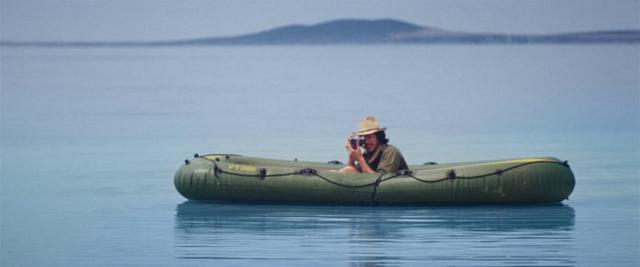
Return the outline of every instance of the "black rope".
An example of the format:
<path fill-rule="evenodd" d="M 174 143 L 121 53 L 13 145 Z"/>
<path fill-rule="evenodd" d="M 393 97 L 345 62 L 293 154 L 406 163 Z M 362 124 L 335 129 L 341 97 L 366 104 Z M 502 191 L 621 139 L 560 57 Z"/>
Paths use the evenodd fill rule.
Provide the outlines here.
<path fill-rule="evenodd" d="M 528 162 L 520 164 L 504 169 L 497 169 L 496 171 L 489 173 L 473 176 L 457 176 L 454 172 L 454 176 L 450 176 L 451 169 L 447 177 L 441 178 L 434 180 L 425 180 L 418 177 L 414 176 L 412 172 L 407 172 L 406 176 L 410 177 L 420 182 L 427 183 L 436 183 L 449 180 L 450 181 L 457 179 L 467 179 L 467 180 L 483 178 L 494 175 L 500 176 L 505 172 L 528 165 L 534 164 L 545 163 L 558 164 L 564 166 L 568 168 L 569 167 L 566 161 L 565 162 L 549 161 L 537 161 L 533 162 Z M 392 178 L 396 178 L 398 176 L 394 176 L 383 179 L 383 182 Z"/>
<path fill-rule="evenodd" d="M 268 174 L 263 175 L 259 174 L 249 174 L 226 171 L 218 167 L 216 162 L 204 157 L 200 158 L 210 161 L 214 164 L 214 174 L 217 178 L 221 178 L 217 175 L 220 173 L 237 176 L 244 177 L 255 177 L 263 179 L 269 177 L 277 177 L 297 175 L 312 175 L 317 177 L 331 184 L 338 186 L 349 188 L 360 188 L 367 187 L 379 184 L 382 180 L 381 179 L 384 174 L 382 175 L 374 182 L 358 185 L 352 185 L 336 182 L 322 175 L 316 170 L 311 168 L 307 168 L 292 172 L 288 173 L 274 174 Z"/>
<path fill-rule="evenodd" d="M 353 185 L 345 184 L 333 181 L 332 180 L 317 173 L 313 175 L 331 184 L 338 186 L 349 188 L 362 188 L 372 186 L 377 186 L 381 177 L 380 177 L 374 182 L 358 185 Z"/>
<path fill-rule="evenodd" d="M 217 166 L 216 161 L 203 157 L 199 157 L 214 163 L 214 174 L 217 178 L 221 178 L 217 175 L 220 173 L 243 177 L 254 177 L 264 179 L 270 177 L 279 177 L 297 175 L 308 175 L 315 176 L 331 184 L 338 186 L 349 188 L 360 188 L 372 186 L 377 187 L 380 183 L 403 176 L 408 177 L 420 182 L 429 184 L 432 183 L 437 183 L 445 181 L 452 181 L 456 179 L 463 179 L 467 180 L 483 178 L 494 175 L 500 176 L 504 173 L 527 165 L 545 163 L 558 164 L 569 168 L 567 161 L 561 162 L 545 160 L 524 163 L 512 166 L 505 169 L 497 169 L 496 171 L 484 174 L 473 176 L 458 176 L 453 169 L 449 170 L 446 177 L 433 180 L 425 180 L 414 175 L 413 171 L 409 170 L 401 170 L 389 177 L 383 178 L 384 174 L 380 175 L 374 182 L 358 185 L 352 185 L 336 182 L 320 174 L 317 170 L 310 168 L 306 168 L 296 171 L 287 173 L 275 174 L 269 174 L 263 167 L 255 174 L 237 173 L 223 170 Z"/>

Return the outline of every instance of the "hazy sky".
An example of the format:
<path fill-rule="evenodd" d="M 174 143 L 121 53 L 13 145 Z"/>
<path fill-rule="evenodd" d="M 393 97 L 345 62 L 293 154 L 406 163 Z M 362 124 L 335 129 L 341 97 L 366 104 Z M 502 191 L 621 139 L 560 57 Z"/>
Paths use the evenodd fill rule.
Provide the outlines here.
<path fill-rule="evenodd" d="M 0 0 L 0 37 L 5 41 L 76 40 L 156 40 L 224 36 L 254 32 L 288 24 L 311 24 L 339 18 L 395 18 L 425 26 L 433 26 L 451 30 L 526 33 L 543 33 L 587 30 L 640 28 L 640 0 L 547 0 L 541 1 L 517 0 L 400 0 L 396 1 L 364 0 L 351 1 L 337 0 L 282 0 L 276 1 L 256 0 L 78 0 Z"/>

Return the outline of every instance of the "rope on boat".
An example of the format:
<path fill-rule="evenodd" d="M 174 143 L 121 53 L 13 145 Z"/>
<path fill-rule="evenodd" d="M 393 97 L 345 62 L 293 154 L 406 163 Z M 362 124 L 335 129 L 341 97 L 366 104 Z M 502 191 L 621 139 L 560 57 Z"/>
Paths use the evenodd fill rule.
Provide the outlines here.
<path fill-rule="evenodd" d="M 499 176 L 506 172 L 514 170 L 528 165 L 544 163 L 557 164 L 569 168 L 568 161 L 558 162 L 559 161 L 544 160 L 522 163 L 503 169 L 497 169 L 493 172 L 472 176 L 458 176 L 454 169 L 449 170 L 446 177 L 433 180 L 428 180 L 415 176 L 413 171 L 409 170 L 398 170 L 394 175 L 384 178 L 383 178 L 387 173 L 382 174 L 373 182 L 357 185 L 344 184 L 339 182 L 334 181 L 320 174 L 320 172 L 312 168 L 304 168 L 293 172 L 277 174 L 268 174 L 266 168 L 260 168 L 256 174 L 250 174 L 233 172 L 224 170 L 218 167 L 216 161 L 197 154 L 193 156 L 212 162 L 214 165 L 214 175 L 218 178 L 220 173 L 225 174 L 243 177 L 253 177 L 263 179 L 270 177 L 278 177 L 300 175 L 308 175 L 315 176 L 331 184 L 347 188 L 362 188 L 372 186 L 377 186 L 381 183 L 389 180 L 404 177 L 409 177 L 417 181 L 428 184 L 433 183 L 437 183 L 445 181 L 452 181 L 456 179 L 464 179 L 468 180 L 484 178 L 490 176 L 497 175 Z"/>
<path fill-rule="evenodd" d="M 497 169 L 496 171 L 484 174 L 473 176 L 457 176 L 454 169 L 449 170 L 446 177 L 438 179 L 432 180 L 425 180 L 418 177 L 414 176 L 412 171 L 408 170 L 402 170 L 400 174 L 396 172 L 396 175 L 381 180 L 384 181 L 395 178 L 401 176 L 407 176 L 412 178 L 420 182 L 427 183 L 436 183 L 448 180 L 452 181 L 455 179 L 469 179 L 467 180 L 483 178 L 494 175 L 498 175 L 499 176 L 508 171 L 510 171 L 527 165 L 543 163 L 548 163 L 561 165 L 569 168 L 568 161 L 558 162 L 559 161 L 539 160 L 541 161 L 528 162 L 512 166 L 508 168 L 504 169 Z"/>

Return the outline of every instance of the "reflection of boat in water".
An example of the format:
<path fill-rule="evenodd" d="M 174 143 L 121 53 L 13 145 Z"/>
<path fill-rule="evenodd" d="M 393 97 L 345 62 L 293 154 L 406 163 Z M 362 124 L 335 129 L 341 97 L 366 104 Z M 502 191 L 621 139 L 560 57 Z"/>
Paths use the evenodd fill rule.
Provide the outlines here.
<path fill-rule="evenodd" d="M 175 225 L 175 243 L 177 256 L 182 259 L 214 259 L 222 265 L 235 265 L 253 262 L 257 265 L 310 264 L 316 265 L 323 260 L 348 262 L 356 266 L 375 266 L 415 264 L 416 260 L 437 261 L 445 265 L 481 265 L 477 260 L 483 260 L 491 265 L 514 265 L 541 262 L 551 265 L 565 265 L 574 261 L 571 256 L 565 253 L 567 245 L 571 243 L 574 223 L 574 209 L 568 206 L 557 204 L 552 205 L 482 206 L 443 206 L 429 207 L 407 206 L 362 206 L 247 204 L 237 203 L 187 201 L 176 206 Z"/>
<path fill-rule="evenodd" d="M 407 227 L 442 228 L 476 231 L 507 231 L 537 229 L 550 230 L 571 230 L 574 224 L 574 211 L 571 207 L 560 204 L 536 205 L 476 206 L 461 207 L 457 206 L 438 206 L 432 207 L 398 206 L 389 207 L 302 205 L 281 205 L 273 204 L 253 205 L 211 202 L 186 201 L 176 207 L 176 229 L 187 232 L 196 231 L 200 228 L 205 231 L 219 228 L 257 232 L 275 228 L 285 228 L 291 231 L 301 231 L 329 229 L 348 226 L 359 228 L 373 226 L 377 228 L 390 228 L 379 233 L 383 235 Z"/>

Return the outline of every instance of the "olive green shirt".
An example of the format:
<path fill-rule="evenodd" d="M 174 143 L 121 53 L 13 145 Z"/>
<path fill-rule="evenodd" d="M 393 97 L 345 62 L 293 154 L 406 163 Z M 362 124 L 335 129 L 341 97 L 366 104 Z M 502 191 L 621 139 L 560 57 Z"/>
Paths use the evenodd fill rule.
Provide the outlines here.
<path fill-rule="evenodd" d="M 385 145 L 381 144 L 376 150 L 371 153 L 364 153 L 363 155 L 366 162 L 368 163 L 369 167 L 379 173 L 393 173 L 399 170 L 403 170 L 408 169 L 408 165 L 400 152 L 397 148 L 391 145 Z"/>

